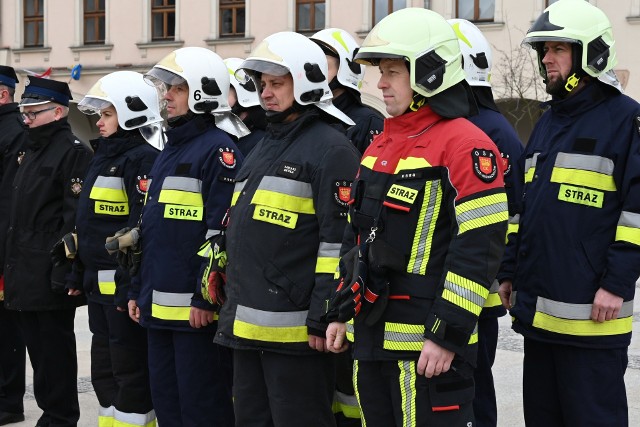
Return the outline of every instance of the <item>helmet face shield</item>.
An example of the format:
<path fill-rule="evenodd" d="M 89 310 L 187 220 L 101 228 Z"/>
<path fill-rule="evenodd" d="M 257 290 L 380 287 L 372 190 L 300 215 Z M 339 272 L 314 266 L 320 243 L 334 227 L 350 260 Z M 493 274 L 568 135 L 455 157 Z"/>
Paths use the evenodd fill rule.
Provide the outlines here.
<path fill-rule="evenodd" d="M 87 96 L 79 102 L 77 106 L 79 111 L 87 115 L 100 114 L 101 111 L 113 105 L 112 103 L 106 100 Z"/>
<path fill-rule="evenodd" d="M 156 66 L 152 68 L 149 72 L 145 74 L 145 80 L 150 81 L 154 86 L 158 86 L 161 83 L 171 86 L 179 85 L 185 83 L 186 81 L 184 78 L 172 72 L 162 68 Z"/>
<path fill-rule="evenodd" d="M 240 71 L 244 70 L 248 73 L 255 72 L 263 74 L 267 74 L 277 76 L 283 76 L 290 73 L 289 69 L 284 66 L 263 60 L 251 59 L 246 59 L 241 65 Z M 238 72 L 236 72 L 236 78 L 240 81 L 239 77 Z"/>

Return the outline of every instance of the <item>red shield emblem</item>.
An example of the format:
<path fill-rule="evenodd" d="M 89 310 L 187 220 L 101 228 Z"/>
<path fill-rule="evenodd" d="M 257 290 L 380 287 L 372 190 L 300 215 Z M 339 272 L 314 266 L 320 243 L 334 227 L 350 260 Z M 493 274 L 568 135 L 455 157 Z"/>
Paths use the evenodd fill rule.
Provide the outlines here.
<path fill-rule="evenodd" d="M 342 186 L 338 188 L 338 195 L 340 200 L 344 202 L 348 202 L 350 198 L 350 192 L 351 188 Z"/>
<path fill-rule="evenodd" d="M 235 162 L 234 157 L 234 153 L 232 152 L 223 152 L 222 154 L 222 158 L 224 163 L 230 166 L 234 165 Z"/>
<path fill-rule="evenodd" d="M 491 173 L 493 168 L 491 159 L 489 157 L 479 156 L 479 166 L 481 171 L 486 174 L 490 174 Z"/>
<path fill-rule="evenodd" d="M 139 182 L 139 188 L 142 192 L 146 192 L 148 189 L 148 179 L 140 179 Z"/>

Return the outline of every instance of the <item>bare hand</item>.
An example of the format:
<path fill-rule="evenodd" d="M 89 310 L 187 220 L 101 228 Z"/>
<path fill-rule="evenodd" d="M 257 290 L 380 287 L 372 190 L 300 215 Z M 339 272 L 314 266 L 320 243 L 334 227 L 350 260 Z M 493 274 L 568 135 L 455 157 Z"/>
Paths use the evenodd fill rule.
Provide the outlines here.
<path fill-rule="evenodd" d="M 346 351 L 350 345 L 346 339 L 346 324 L 339 322 L 331 322 L 326 331 L 326 343 L 328 350 L 334 353 L 340 353 Z"/>
<path fill-rule="evenodd" d="M 418 362 L 417 369 L 417 373 L 420 375 L 424 375 L 428 378 L 439 375 L 448 371 L 454 358 L 455 353 L 442 347 L 430 340 L 425 340 L 423 346 Z"/>
<path fill-rule="evenodd" d="M 509 280 L 504 280 L 500 285 L 498 292 L 502 304 L 507 310 L 512 308 L 510 300 L 512 293 L 512 282 Z"/>
<path fill-rule="evenodd" d="M 137 300 L 129 300 L 128 305 L 128 313 L 130 318 L 137 323 L 139 323 L 140 313 L 139 307 L 137 306 L 136 301 Z"/>
<path fill-rule="evenodd" d="M 591 320 L 601 323 L 607 321 L 617 319 L 623 303 L 623 298 L 616 295 L 602 288 L 600 288 L 595 295 L 592 307 Z"/>
<path fill-rule="evenodd" d="M 76 289 L 68 289 L 68 295 L 71 296 L 78 296 L 82 294 L 83 293 L 82 290 Z"/>
<path fill-rule="evenodd" d="M 200 328 L 206 326 L 214 321 L 214 312 L 206 310 L 191 306 L 190 311 L 189 322 L 191 327 L 196 328 Z"/>
<path fill-rule="evenodd" d="M 316 350 L 320 352 L 326 352 L 328 351 L 326 343 L 326 339 L 313 335 L 308 335 L 308 343 L 310 347 L 311 348 Z"/>

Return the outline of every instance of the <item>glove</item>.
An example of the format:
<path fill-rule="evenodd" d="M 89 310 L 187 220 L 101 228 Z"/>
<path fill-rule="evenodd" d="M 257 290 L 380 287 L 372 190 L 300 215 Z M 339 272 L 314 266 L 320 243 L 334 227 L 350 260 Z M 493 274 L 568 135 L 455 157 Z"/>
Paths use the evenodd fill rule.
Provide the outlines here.
<path fill-rule="evenodd" d="M 57 242 L 54 245 L 50 252 L 51 260 L 52 264 L 56 267 L 59 267 L 63 265 L 69 260 L 73 260 L 77 253 L 77 234 L 71 232 L 66 234 Z"/>
<path fill-rule="evenodd" d="M 328 310 L 323 319 L 327 322 L 345 322 L 357 316 L 360 312 L 366 289 L 365 283 L 367 275 L 367 266 L 360 253 L 360 249 L 357 245 L 344 255 L 340 260 L 339 265 L 341 276 L 338 287 L 329 302 Z"/>
<path fill-rule="evenodd" d="M 222 306 L 226 299 L 226 295 L 224 287 L 226 283 L 226 275 L 225 273 L 227 261 L 227 256 L 225 248 L 225 238 L 224 234 L 220 234 L 211 238 L 202 245 L 198 253 L 202 257 L 207 258 L 207 262 L 204 269 L 201 280 L 201 293 L 204 299 L 210 303 Z"/>
<path fill-rule="evenodd" d="M 141 249 L 140 234 L 140 230 L 136 227 L 132 228 L 126 227 L 116 232 L 114 236 L 107 237 L 105 247 L 110 255 L 116 253 L 116 258 L 120 266 L 128 271 L 131 276 L 135 276 L 139 268 L 142 253 Z"/>

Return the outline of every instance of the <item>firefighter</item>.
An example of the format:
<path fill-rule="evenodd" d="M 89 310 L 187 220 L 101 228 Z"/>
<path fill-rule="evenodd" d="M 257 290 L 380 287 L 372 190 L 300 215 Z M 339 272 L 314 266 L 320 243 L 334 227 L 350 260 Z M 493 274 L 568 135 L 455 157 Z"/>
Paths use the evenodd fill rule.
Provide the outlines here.
<path fill-rule="evenodd" d="M 364 153 L 358 175 L 352 186 L 349 215 L 354 238 L 342 246 L 341 282 L 328 306 L 327 319 L 334 320 L 327 329 L 327 347 L 334 352 L 346 351 L 345 335 L 354 342 L 354 383 L 363 418 L 363 426 L 468 426 L 473 424 L 472 402 L 474 394 L 473 370 L 477 348 L 477 320 L 486 299 L 502 253 L 508 216 L 499 151 L 486 135 L 463 117 L 477 112 L 471 91 L 465 80 L 457 38 L 451 26 L 437 13 L 422 8 L 406 8 L 388 15 L 371 30 L 356 57 L 356 61 L 380 67 L 381 75 L 378 83 L 390 118 L 385 120 L 384 129 Z"/>
<path fill-rule="evenodd" d="M 24 421 L 24 411 L 23 398 L 25 390 L 25 346 L 18 327 L 16 313 L 5 309 L 3 304 L 4 280 L 3 273 L 6 236 L 8 226 L 13 179 L 19 165 L 20 153 L 24 152 L 24 145 L 27 138 L 27 133 L 19 111 L 18 104 L 14 101 L 15 89 L 18 79 L 13 68 L 8 66 L 0 66 L 0 334 L 2 341 L 0 348 L 0 425 Z"/>
<path fill-rule="evenodd" d="M 149 387 L 146 334 L 145 330 L 129 318 L 127 311 L 127 296 L 130 280 L 129 274 L 105 249 L 105 239 L 123 228 L 136 226 L 139 220 L 149 179 L 149 172 L 158 153 L 156 141 L 162 137 L 160 107 L 155 89 L 144 81 L 143 75 L 132 71 L 120 71 L 109 74 L 98 80 L 78 105 L 80 111 L 88 115 L 97 114 L 101 117 L 96 123 L 101 137 L 91 142 L 95 153 L 84 181 L 85 190 L 80 195 L 76 220 L 79 264 L 74 262 L 74 276 L 67 287 L 84 291 L 88 301 L 89 326 L 93 335 L 91 346 L 91 381 L 100 405 L 98 413 L 100 426 L 122 425 L 147 427 L 156 425 Z"/>
<path fill-rule="evenodd" d="M 252 79 L 259 91 L 261 104 L 270 123 L 264 138 L 255 148 L 237 175 L 227 231 L 226 301 L 221 309 L 216 342 L 234 349 L 234 400 L 237 426 L 335 426 L 332 403 L 335 386 L 334 359 L 326 352 L 325 335 L 326 324 L 321 319 L 326 303 L 335 285 L 334 274 L 338 261 L 340 244 L 346 223 L 346 209 L 351 182 L 357 170 L 358 153 L 341 131 L 342 123 L 353 125 L 349 118 L 332 105 L 325 56 L 319 47 L 300 33 L 281 32 L 269 36 L 259 44 L 239 68 Z"/>
<path fill-rule="evenodd" d="M 65 235 L 73 230 L 78 199 L 83 187 L 83 181 L 92 153 L 72 132 L 67 119 L 71 94 L 67 83 L 29 76 L 25 82 L 25 89 L 20 102 L 24 123 L 29 127 L 27 144 L 14 179 L 4 268 L 5 286 L 5 308 L 18 311 L 18 321 L 34 372 L 34 393 L 36 401 L 43 413 L 36 426 L 76 426 L 80 415 L 77 387 L 77 361 L 74 322 L 76 306 L 84 304 L 84 297 L 72 297 L 65 288 L 66 276 L 71 270 L 70 263 L 52 264 L 50 251 Z"/>
<path fill-rule="evenodd" d="M 374 109 L 363 104 L 361 98 L 361 88 L 365 73 L 364 66 L 354 61 L 354 57 L 360 47 L 348 32 L 337 28 L 327 28 L 314 34 L 310 38 L 321 47 L 327 58 L 329 86 L 332 92 L 334 105 L 348 116 L 356 124 L 347 129 L 347 136 L 358 150 L 362 154 L 372 141 L 373 137 L 381 132 L 383 127 L 383 117 Z"/>
<path fill-rule="evenodd" d="M 615 43 L 609 19 L 599 8 L 581 0 L 560 0 L 544 10 L 525 35 L 524 43 L 536 51 L 541 75 L 552 98 L 547 109 L 535 126 L 524 153 L 524 187 L 519 214 L 517 239 L 509 241 L 499 275 L 501 299 L 513 318 L 513 329 L 524 336 L 523 386 L 524 417 L 527 426 L 628 426 L 628 409 L 624 379 L 632 330 L 635 283 L 640 271 L 640 105 L 624 95 L 613 70 L 617 62 Z"/>
<path fill-rule="evenodd" d="M 240 81 L 236 79 L 235 74 L 243 60 L 239 58 L 232 57 L 224 60 L 230 75 L 229 104 L 232 109 L 231 111 L 241 119 L 251 132 L 250 134 L 243 137 L 239 140 L 236 143 L 242 154 L 246 157 L 261 139 L 263 138 L 267 124 L 265 112 L 260 105 L 258 91 L 252 80 L 244 78 L 243 71 L 239 71 Z"/>
<path fill-rule="evenodd" d="M 140 227 L 140 248 L 132 247 L 134 252 L 141 250 L 141 262 L 129 293 L 129 315 L 147 329 L 149 370 L 153 402 L 159 425 L 192 427 L 211 426 L 233 426 L 234 420 L 231 393 L 231 356 L 228 350 L 213 343 L 216 326 L 215 306 L 204 299 L 200 291 L 200 272 L 202 260 L 198 255 L 200 244 L 221 232 L 223 219 L 231 201 L 234 178 L 243 158 L 226 131 L 240 138 L 249 131 L 231 111 L 228 102 L 229 74 L 226 66 L 218 55 L 204 48 L 189 47 L 176 50 L 165 57 L 146 74 L 147 80 L 155 84 L 167 103 L 168 129 L 166 133 L 167 143 L 150 171 L 150 181 Z"/>
<path fill-rule="evenodd" d="M 478 27 L 465 19 L 453 19 L 448 21 L 452 26 L 457 36 L 462 56 L 465 78 L 471 87 L 479 112 L 468 119 L 488 135 L 494 142 L 499 150 L 504 169 L 504 179 L 508 202 L 510 219 L 515 215 L 515 203 L 521 186 L 517 185 L 518 180 L 513 178 L 516 173 L 517 163 L 523 151 L 523 147 L 514 129 L 499 111 L 494 100 L 491 85 L 492 52 L 490 45 Z M 497 427 L 497 408 L 495 387 L 491 370 L 495 359 L 498 334 L 498 317 L 504 316 L 506 312 L 500 301 L 498 293 L 499 284 L 495 279 L 478 321 L 478 350 L 477 365 L 474 371 L 474 378 L 476 391 L 473 406 L 477 427 Z"/>

